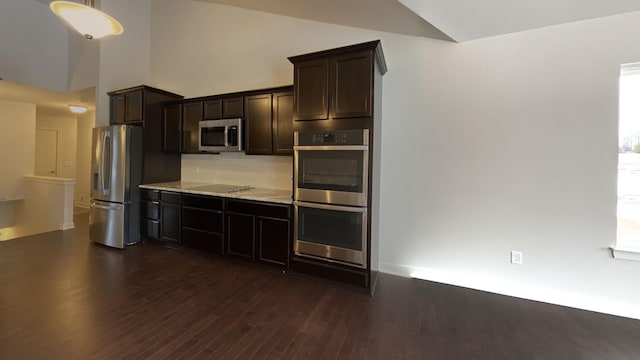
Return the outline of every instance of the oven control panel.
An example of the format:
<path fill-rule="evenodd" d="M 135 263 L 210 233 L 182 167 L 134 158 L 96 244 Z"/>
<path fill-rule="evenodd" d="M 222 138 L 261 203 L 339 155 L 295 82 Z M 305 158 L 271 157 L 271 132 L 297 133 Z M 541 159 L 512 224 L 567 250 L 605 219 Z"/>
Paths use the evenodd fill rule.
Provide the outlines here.
<path fill-rule="evenodd" d="M 295 138 L 295 145 L 306 146 L 329 146 L 333 145 L 337 146 L 342 145 L 367 145 L 368 143 L 369 129 L 356 129 L 354 130 L 328 131 L 324 132 L 315 131 L 309 132 L 297 132 Z"/>

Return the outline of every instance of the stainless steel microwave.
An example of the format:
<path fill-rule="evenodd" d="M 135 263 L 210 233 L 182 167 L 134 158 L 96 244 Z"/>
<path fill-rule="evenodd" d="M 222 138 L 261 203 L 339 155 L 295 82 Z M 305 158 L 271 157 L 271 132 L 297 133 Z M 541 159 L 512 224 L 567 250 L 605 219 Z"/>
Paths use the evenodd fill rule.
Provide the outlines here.
<path fill-rule="evenodd" d="M 243 150 L 243 145 L 242 118 L 235 118 L 233 119 L 207 120 L 199 122 L 199 150 L 203 152 L 238 152 Z"/>

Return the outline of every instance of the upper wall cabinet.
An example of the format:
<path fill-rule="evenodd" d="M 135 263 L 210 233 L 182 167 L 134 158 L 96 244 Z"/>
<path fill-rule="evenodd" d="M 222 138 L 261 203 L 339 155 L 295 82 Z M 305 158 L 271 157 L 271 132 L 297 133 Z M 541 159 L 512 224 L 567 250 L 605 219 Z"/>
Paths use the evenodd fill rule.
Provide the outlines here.
<path fill-rule="evenodd" d="M 293 151 L 293 93 L 290 87 L 286 88 L 280 88 L 276 91 L 265 93 L 245 96 L 245 153 L 249 155 L 291 155 Z"/>
<path fill-rule="evenodd" d="M 374 82 L 376 74 L 375 68 L 377 63 L 379 73 L 383 75 L 386 71 L 386 65 L 379 40 L 361 44 L 309 54 L 290 57 L 289 59 L 294 65 L 294 120 L 313 120 L 351 118 L 361 118 L 373 116 L 374 96 Z"/>
<path fill-rule="evenodd" d="M 114 93 L 112 96 L 110 92 L 110 124 L 124 124 L 141 123 L 143 120 L 143 90 L 139 89 L 121 93 Z"/>
<path fill-rule="evenodd" d="M 162 143 L 162 148 L 163 152 L 172 153 L 181 153 L 181 142 L 182 120 L 182 102 L 166 102 L 163 107 L 163 120 Z"/>
<path fill-rule="evenodd" d="M 143 170 L 143 183 L 150 183 L 179 180 L 181 169 L 181 157 L 175 147 L 175 141 L 176 131 L 166 131 L 167 126 L 166 119 L 170 117 L 180 116 L 179 109 L 177 114 L 173 108 L 168 113 L 164 105 L 169 102 L 180 104 L 182 96 L 144 85 L 108 92 L 110 99 L 110 124 L 115 125 L 123 124 L 141 126 L 143 127 L 143 161 L 141 165 Z M 168 125 L 175 128 L 176 124 Z"/>
<path fill-rule="evenodd" d="M 200 153 L 199 148 L 199 122 L 203 120 L 203 101 L 185 101 L 182 105 L 182 138 L 181 147 L 182 153 Z"/>
<path fill-rule="evenodd" d="M 244 114 L 244 100 L 242 96 L 234 96 L 232 97 L 219 97 L 209 100 L 204 101 L 204 119 L 207 120 L 237 118 L 242 118 Z"/>
<path fill-rule="evenodd" d="M 293 91 L 287 91 L 283 92 L 274 93 L 272 98 L 273 104 L 272 108 L 273 116 L 273 155 L 293 155 Z"/>

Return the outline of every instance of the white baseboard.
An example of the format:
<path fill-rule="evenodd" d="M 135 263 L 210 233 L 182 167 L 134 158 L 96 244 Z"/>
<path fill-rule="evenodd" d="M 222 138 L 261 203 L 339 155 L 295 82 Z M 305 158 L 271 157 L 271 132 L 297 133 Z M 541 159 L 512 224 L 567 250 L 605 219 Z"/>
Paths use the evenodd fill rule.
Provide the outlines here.
<path fill-rule="evenodd" d="M 458 286 L 509 296 L 591 311 L 636 319 L 640 319 L 640 305 L 595 296 L 564 292 L 556 290 L 507 282 L 466 274 L 458 274 L 403 265 L 380 263 L 380 272 L 386 273 L 403 277 L 409 277 Z"/>
<path fill-rule="evenodd" d="M 74 227 L 75 227 L 73 222 L 69 222 L 71 223 L 60 223 L 59 229 L 61 230 L 65 230 L 74 229 Z"/>

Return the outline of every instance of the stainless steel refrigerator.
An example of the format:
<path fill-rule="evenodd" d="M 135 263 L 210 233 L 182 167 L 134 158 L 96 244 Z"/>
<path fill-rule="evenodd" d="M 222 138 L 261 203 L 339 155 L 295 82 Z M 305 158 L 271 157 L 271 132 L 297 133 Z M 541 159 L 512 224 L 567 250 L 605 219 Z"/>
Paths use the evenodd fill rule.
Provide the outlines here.
<path fill-rule="evenodd" d="M 142 128 L 138 126 L 115 125 L 103 127 L 94 128 L 92 141 L 91 196 L 89 231 L 90 241 L 121 249 L 128 245 L 134 244 L 140 241 L 140 223 L 139 216 L 140 212 L 139 189 L 142 173 Z"/>

